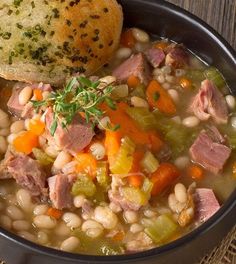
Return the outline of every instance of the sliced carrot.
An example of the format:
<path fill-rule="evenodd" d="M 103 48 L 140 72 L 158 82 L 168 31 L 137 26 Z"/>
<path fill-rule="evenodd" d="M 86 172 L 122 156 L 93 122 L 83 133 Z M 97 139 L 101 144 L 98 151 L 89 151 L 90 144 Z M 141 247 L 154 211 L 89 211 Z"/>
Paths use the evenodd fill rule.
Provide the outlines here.
<path fill-rule="evenodd" d="M 151 176 L 151 180 L 153 184 L 152 195 L 155 196 L 161 193 L 164 189 L 170 185 L 180 176 L 180 172 L 176 166 L 170 163 L 162 163 L 158 168 Z"/>
<path fill-rule="evenodd" d="M 118 242 L 122 241 L 123 240 L 125 235 L 124 232 L 125 231 L 120 231 L 116 233 L 112 238 L 113 241 Z"/>
<path fill-rule="evenodd" d="M 29 123 L 29 130 L 36 135 L 40 136 L 40 135 L 44 133 L 45 128 L 45 124 L 40 120 L 36 119 L 31 119 Z"/>
<path fill-rule="evenodd" d="M 78 173 L 87 173 L 93 178 L 97 177 L 96 176 L 97 168 L 97 162 L 93 155 L 89 153 L 78 153 L 75 157 L 76 162 L 77 160 L 76 171 Z"/>
<path fill-rule="evenodd" d="M 154 47 L 160 49 L 164 50 L 165 49 L 170 45 L 168 42 L 164 42 L 162 41 L 157 43 L 156 43 Z"/>
<path fill-rule="evenodd" d="M 172 115 L 176 113 L 176 107 L 172 99 L 165 89 L 161 87 L 161 86 L 156 80 L 152 80 L 154 81 L 151 81 L 147 88 L 146 93 L 147 99 L 151 107 L 153 107 L 157 108 L 162 112 L 169 115 Z"/>
<path fill-rule="evenodd" d="M 117 109 L 113 110 L 106 106 L 105 104 L 101 106 L 102 110 L 108 115 L 113 125 L 114 124 L 119 124 L 120 126 L 119 130 L 116 132 L 120 132 L 121 137 L 126 136 L 133 140 L 136 145 L 144 145 L 148 146 L 152 149 L 157 151 L 162 147 L 163 143 L 156 131 L 142 131 L 136 123 L 126 112 L 128 105 L 124 102 L 119 102 L 121 103 L 117 103 Z"/>
<path fill-rule="evenodd" d="M 131 48 L 133 48 L 136 42 L 135 38 L 134 37 L 131 29 L 124 31 L 121 36 L 121 44 L 126 47 Z"/>
<path fill-rule="evenodd" d="M 116 131 L 106 130 L 105 143 L 104 143 L 109 164 L 114 164 L 116 157 L 117 154 L 120 148 L 121 142 L 121 135 L 119 131 Z"/>
<path fill-rule="evenodd" d="M 191 165 L 188 169 L 188 174 L 190 175 L 192 179 L 196 180 L 200 180 L 204 177 L 203 176 L 204 173 L 202 168 L 196 165 Z"/>
<path fill-rule="evenodd" d="M 39 143 L 38 138 L 39 137 L 30 131 L 24 131 L 26 132 L 22 132 L 19 136 L 17 136 L 13 142 L 13 145 L 16 150 L 16 151 L 24 153 L 27 155 L 31 153 L 33 149 L 34 148 L 38 147 Z"/>
<path fill-rule="evenodd" d="M 130 171 L 130 173 L 139 173 L 141 170 L 141 160 L 143 159 L 144 153 L 143 151 L 136 151 L 133 156 L 133 163 L 132 167 Z M 143 183 L 143 179 L 142 175 L 137 174 L 136 176 L 135 174 L 133 175 L 128 177 L 128 181 L 131 186 L 139 188 Z"/>
<path fill-rule="evenodd" d="M 233 163 L 232 172 L 234 177 L 236 180 L 236 162 Z"/>
<path fill-rule="evenodd" d="M 38 89 L 34 89 L 33 92 L 34 96 L 37 101 L 42 101 L 43 99 L 42 90 Z"/>
<path fill-rule="evenodd" d="M 128 78 L 127 83 L 130 88 L 136 88 L 139 84 L 140 86 L 140 82 L 139 78 L 133 75 L 132 75 Z"/>
<path fill-rule="evenodd" d="M 47 211 L 47 215 L 54 218 L 58 220 L 59 219 L 62 217 L 63 213 L 63 211 L 50 207 Z"/>
<path fill-rule="evenodd" d="M 179 81 L 180 85 L 183 89 L 190 90 L 192 87 L 192 83 L 189 79 L 185 78 L 181 78 Z"/>

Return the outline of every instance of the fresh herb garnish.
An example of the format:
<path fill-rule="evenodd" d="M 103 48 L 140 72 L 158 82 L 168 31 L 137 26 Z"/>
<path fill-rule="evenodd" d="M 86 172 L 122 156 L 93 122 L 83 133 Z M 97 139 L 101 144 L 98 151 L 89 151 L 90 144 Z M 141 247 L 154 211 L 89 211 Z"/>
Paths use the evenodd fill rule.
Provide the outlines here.
<path fill-rule="evenodd" d="M 157 92 L 156 91 L 153 95 L 153 97 L 154 101 L 158 101 L 159 97 L 160 99 L 160 94 Z"/>
<path fill-rule="evenodd" d="M 52 124 L 50 128 L 50 132 L 53 137 L 56 131 L 59 124 L 64 128 L 65 128 L 72 123 L 73 119 L 78 113 L 82 114 L 85 118 L 87 123 L 91 123 L 94 127 L 101 122 L 99 121 L 103 116 L 104 112 L 100 108 L 101 103 L 106 103 L 111 109 L 116 110 L 116 104 L 110 96 L 113 90 L 112 84 L 108 85 L 103 84 L 99 81 L 94 82 L 84 77 L 73 77 L 69 82 L 64 89 L 62 89 L 52 92 L 50 97 L 45 100 L 41 101 L 32 101 L 34 107 L 38 109 L 42 106 L 51 106 L 53 110 L 54 116 Z M 113 128 L 110 124 L 111 130 L 116 130 L 120 127 L 116 124 Z"/>

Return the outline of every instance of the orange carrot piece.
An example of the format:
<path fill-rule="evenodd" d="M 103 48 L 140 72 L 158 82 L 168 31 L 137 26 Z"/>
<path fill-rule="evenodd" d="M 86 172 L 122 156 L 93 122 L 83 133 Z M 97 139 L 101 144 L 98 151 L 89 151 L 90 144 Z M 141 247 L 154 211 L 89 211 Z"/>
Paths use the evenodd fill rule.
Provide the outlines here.
<path fill-rule="evenodd" d="M 236 180 L 236 162 L 233 163 L 232 172 L 233 176 Z"/>
<path fill-rule="evenodd" d="M 109 164 L 111 165 L 115 162 L 117 154 L 120 148 L 121 142 L 121 136 L 119 132 L 120 131 L 116 131 L 106 130 L 105 143 L 104 143 Z"/>
<path fill-rule="evenodd" d="M 133 75 L 132 75 L 128 78 L 127 83 L 130 88 L 136 88 L 139 84 L 140 86 L 140 82 L 139 78 Z"/>
<path fill-rule="evenodd" d="M 17 136 L 13 142 L 13 145 L 16 150 L 16 151 L 24 153 L 27 155 L 31 153 L 33 149 L 34 148 L 38 147 L 39 143 L 38 138 L 39 137 L 30 131 L 24 131 L 26 132 L 22 132 L 19 136 Z"/>
<path fill-rule="evenodd" d="M 181 78 L 179 81 L 180 85 L 183 89 L 190 90 L 192 86 L 192 82 L 188 79 L 186 78 Z"/>
<path fill-rule="evenodd" d="M 172 99 L 165 89 L 161 87 L 161 85 L 155 80 L 152 80 L 147 88 L 146 93 L 147 99 L 151 107 L 153 107 L 157 108 L 162 112 L 169 115 L 172 115 L 176 113 L 176 107 Z"/>
<path fill-rule="evenodd" d="M 124 31 L 121 36 L 121 44 L 126 47 L 131 48 L 133 48 L 136 42 L 135 38 L 134 37 L 131 29 Z"/>
<path fill-rule="evenodd" d="M 204 173 L 202 168 L 196 165 L 191 165 L 188 169 L 188 174 L 190 175 L 192 179 L 196 180 L 200 180 L 204 177 L 203 176 Z"/>
<path fill-rule="evenodd" d="M 47 214 L 49 216 L 54 218 L 58 220 L 62 217 L 63 213 L 63 211 L 50 207 L 47 211 L 46 215 Z"/>
<path fill-rule="evenodd" d="M 42 101 L 43 99 L 42 90 L 38 89 L 34 89 L 33 92 L 34 96 L 37 101 Z"/>
<path fill-rule="evenodd" d="M 157 43 L 153 46 L 156 48 L 164 50 L 165 49 L 170 45 L 168 42 L 164 42 L 162 41 Z"/>
<path fill-rule="evenodd" d="M 77 160 L 76 171 L 78 173 L 87 173 L 93 178 L 97 177 L 96 176 L 97 168 L 97 162 L 93 155 L 89 153 L 78 153 L 75 157 L 76 162 Z"/>
<path fill-rule="evenodd" d="M 39 136 L 44 133 L 45 128 L 45 124 L 40 120 L 35 119 L 31 119 L 29 123 L 29 130 L 34 134 Z"/>
<path fill-rule="evenodd" d="M 137 188 L 141 187 L 143 183 L 143 177 L 140 175 L 132 175 L 128 177 L 128 181 L 130 186 Z"/>
<path fill-rule="evenodd" d="M 152 195 L 155 196 L 159 194 L 167 187 L 171 184 L 180 176 L 180 172 L 176 166 L 170 163 L 162 163 L 158 168 L 151 176 L 151 180 L 153 184 Z"/>
<path fill-rule="evenodd" d="M 138 151 L 138 150 L 134 153 L 133 158 L 133 162 L 132 167 L 130 171 L 130 173 L 139 173 L 141 170 L 141 160 L 143 159 L 144 153 L 143 151 Z M 132 187 L 137 187 L 137 188 L 141 187 L 143 183 L 143 179 L 142 175 L 134 175 L 136 174 L 129 176 L 128 179 L 129 185 L 134 186 Z"/>
<path fill-rule="evenodd" d="M 120 231 L 116 233 L 112 238 L 113 241 L 118 242 L 122 241 L 123 240 L 125 235 L 124 232 L 125 231 Z"/>

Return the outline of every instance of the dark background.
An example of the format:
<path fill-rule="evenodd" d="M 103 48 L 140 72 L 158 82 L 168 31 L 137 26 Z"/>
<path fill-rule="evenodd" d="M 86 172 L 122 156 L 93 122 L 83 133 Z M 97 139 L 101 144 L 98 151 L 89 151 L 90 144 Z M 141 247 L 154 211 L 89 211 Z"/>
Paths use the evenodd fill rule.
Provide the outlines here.
<path fill-rule="evenodd" d="M 201 18 L 219 32 L 232 46 L 236 51 L 236 0 L 165 0 L 181 7 L 187 10 Z"/>

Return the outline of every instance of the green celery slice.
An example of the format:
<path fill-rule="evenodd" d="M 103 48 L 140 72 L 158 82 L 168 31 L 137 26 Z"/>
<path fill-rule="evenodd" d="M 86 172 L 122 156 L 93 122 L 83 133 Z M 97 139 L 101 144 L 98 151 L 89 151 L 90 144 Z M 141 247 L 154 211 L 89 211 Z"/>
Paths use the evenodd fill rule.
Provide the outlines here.
<path fill-rule="evenodd" d="M 141 164 L 144 170 L 149 173 L 154 173 L 157 169 L 159 167 L 159 163 L 158 161 L 153 154 L 149 151 L 147 151 L 144 156 L 141 162 Z"/>
<path fill-rule="evenodd" d="M 145 86 L 141 84 L 139 85 L 132 91 L 130 95 L 132 96 L 136 96 L 141 98 L 146 99 L 145 90 Z"/>
<path fill-rule="evenodd" d="M 108 173 L 108 166 L 107 162 L 101 161 L 97 163 L 97 174 L 96 178 L 99 185 L 105 190 L 109 187 L 111 180 L 111 179 Z"/>
<path fill-rule="evenodd" d="M 208 68 L 204 71 L 204 73 L 205 77 L 210 80 L 220 89 L 225 87 L 226 86 L 227 86 L 226 82 L 224 78 L 218 69 L 214 67 L 210 67 Z"/>
<path fill-rule="evenodd" d="M 147 235 L 157 244 L 162 244 L 166 242 L 176 233 L 178 225 L 167 215 L 161 215 L 154 221 L 152 225 L 148 227 L 144 230 Z"/>
<path fill-rule="evenodd" d="M 54 161 L 54 159 L 45 153 L 45 152 L 38 148 L 33 148 L 33 150 L 32 151 L 36 159 L 41 165 L 46 166 L 52 164 Z"/>
<path fill-rule="evenodd" d="M 79 175 L 79 176 L 76 182 L 73 184 L 72 189 L 72 195 L 75 196 L 80 195 L 78 194 L 83 194 L 88 197 L 91 197 L 95 195 L 96 191 L 96 185 L 95 185 L 90 177 L 85 175 Z"/>
<path fill-rule="evenodd" d="M 124 137 L 122 140 L 121 146 L 117 155 L 116 160 L 114 163 L 110 168 L 110 169 L 113 174 L 127 174 L 131 170 L 133 161 L 133 156 L 135 149 L 135 145 L 133 141 L 129 138 L 128 137 Z"/>
<path fill-rule="evenodd" d="M 137 204 L 141 206 L 146 205 L 148 201 L 149 197 L 149 195 L 142 190 L 138 188 L 132 187 L 123 187 L 121 190 L 122 195 L 123 193 L 124 198 L 130 202 Z"/>

